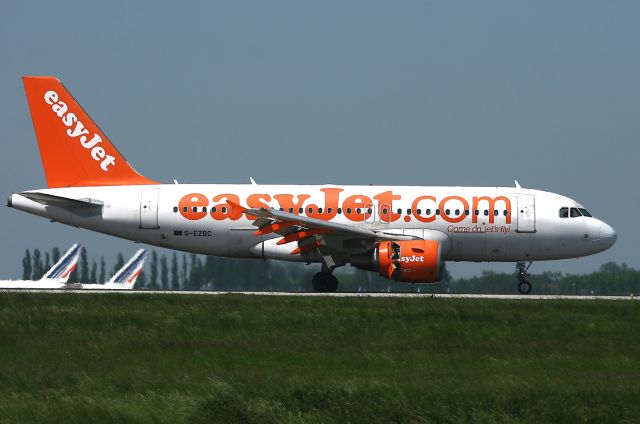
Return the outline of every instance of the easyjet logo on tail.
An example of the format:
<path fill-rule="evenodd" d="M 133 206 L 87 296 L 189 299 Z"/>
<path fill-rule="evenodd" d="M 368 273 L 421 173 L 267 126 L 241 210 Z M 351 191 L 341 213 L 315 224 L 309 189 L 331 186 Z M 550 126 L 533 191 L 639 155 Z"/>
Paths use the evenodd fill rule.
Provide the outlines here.
<path fill-rule="evenodd" d="M 77 139 L 82 147 L 86 149 L 93 160 L 100 163 L 100 168 L 104 171 L 109 171 L 109 165 L 115 165 L 115 157 L 108 154 L 103 147 L 99 145 L 103 140 L 98 134 L 94 134 L 90 139 L 90 132 L 73 112 L 68 112 L 68 107 L 66 103 L 60 100 L 57 91 L 49 90 L 44 95 L 44 99 L 47 104 L 51 106 L 52 111 L 60 118 L 62 123 L 67 127 L 66 134 L 73 139 Z"/>

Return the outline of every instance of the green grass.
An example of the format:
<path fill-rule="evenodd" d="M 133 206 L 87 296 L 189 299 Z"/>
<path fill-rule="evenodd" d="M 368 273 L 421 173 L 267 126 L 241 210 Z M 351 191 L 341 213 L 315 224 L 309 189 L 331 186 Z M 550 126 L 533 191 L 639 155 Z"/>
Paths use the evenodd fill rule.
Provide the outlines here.
<path fill-rule="evenodd" d="M 185 295 L 57 294 L 1 293 L 0 298 L 0 421 L 88 422 L 302 422 L 317 423 L 336 422 L 640 422 L 640 303 L 625 301 L 517 301 L 454 299 L 265 297 L 234 295 L 209 296 Z"/>

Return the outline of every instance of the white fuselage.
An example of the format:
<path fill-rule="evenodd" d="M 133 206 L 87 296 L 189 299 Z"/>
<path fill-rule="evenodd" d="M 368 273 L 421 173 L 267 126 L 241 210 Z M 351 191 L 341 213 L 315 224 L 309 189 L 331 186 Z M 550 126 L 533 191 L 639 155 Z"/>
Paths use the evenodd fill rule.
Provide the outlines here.
<path fill-rule="evenodd" d="M 254 236 L 255 228 L 249 218 L 225 202 L 231 201 L 250 208 L 270 207 L 315 218 L 388 233 L 438 239 L 442 243 L 444 261 L 498 261 L 507 262 L 548 260 L 581 257 L 602 251 L 614 244 L 617 235 L 611 227 L 597 218 L 582 216 L 561 218 L 560 208 L 583 208 L 576 201 L 560 195 L 532 189 L 497 187 L 329 186 L 176 184 L 170 185 L 80 187 L 36 190 L 37 192 L 73 199 L 91 199 L 104 203 L 99 213 L 77 213 L 71 209 L 42 204 L 15 193 L 9 199 L 9 206 L 62 223 L 148 244 L 189 252 L 211 255 L 252 258 L 260 257 L 296 261 L 320 261 L 316 256 L 291 255 L 291 245 L 276 245 L 277 234 Z"/>
<path fill-rule="evenodd" d="M 66 287 L 66 283 L 55 280 L 2 280 L 0 283 L 0 290 L 3 289 L 62 289 Z"/>

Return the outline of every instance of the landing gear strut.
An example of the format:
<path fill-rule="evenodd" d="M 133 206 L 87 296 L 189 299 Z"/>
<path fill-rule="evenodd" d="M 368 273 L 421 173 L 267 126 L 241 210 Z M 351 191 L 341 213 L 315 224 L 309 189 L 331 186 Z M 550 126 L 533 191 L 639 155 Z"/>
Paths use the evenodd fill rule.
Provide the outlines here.
<path fill-rule="evenodd" d="M 525 279 L 530 275 L 527 272 L 533 262 L 531 260 L 525 267 L 525 262 L 517 262 L 516 267 L 517 277 L 519 282 L 518 285 L 518 289 L 519 293 L 524 294 L 528 294 L 531 292 L 532 286 L 530 282 Z"/>
<path fill-rule="evenodd" d="M 315 274 L 312 279 L 312 285 L 314 289 L 318 292 L 336 292 L 338 287 L 338 280 L 331 272 L 327 270 L 323 270 Z"/>

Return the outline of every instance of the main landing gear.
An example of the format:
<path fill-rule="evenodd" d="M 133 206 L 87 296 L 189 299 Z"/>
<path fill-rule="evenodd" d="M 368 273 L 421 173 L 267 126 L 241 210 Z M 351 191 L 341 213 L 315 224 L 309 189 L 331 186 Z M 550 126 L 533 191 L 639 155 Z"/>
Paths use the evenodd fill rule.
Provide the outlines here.
<path fill-rule="evenodd" d="M 530 261 L 526 267 L 524 262 L 517 262 L 516 267 L 517 277 L 519 282 L 518 285 L 518 289 L 519 293 L 524 294 L 528 294 L 531 292 L 532 286 L 530 282 L 525 279 L 530 275 L 527 272 L 533 262 Z"/>
<path fill-rule="evenodd" d="M 338 287 L 338 279 L 328 270 L 322 270 L 314 275 L 312 279 L 312 285 L 315 291 L 320 292 L 336 292 Z"/>

